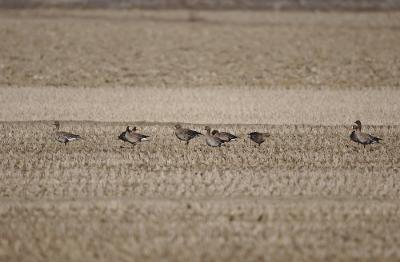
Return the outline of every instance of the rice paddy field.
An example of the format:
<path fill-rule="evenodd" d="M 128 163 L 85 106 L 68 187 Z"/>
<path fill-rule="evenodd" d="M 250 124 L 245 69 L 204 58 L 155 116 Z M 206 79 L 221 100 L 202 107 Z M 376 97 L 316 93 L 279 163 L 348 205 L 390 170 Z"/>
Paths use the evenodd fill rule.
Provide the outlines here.
<path fill-rule="evenodd" d="M 400 261 L 400 12 L 349 12 L 143 11 L 34 9 L 30 10 L 0 10 L 0 261 Z M 187 147 L 173 135 L 175 122 L 204 133 L 205 125 L 239 135 L 239 139 L 220 148 L 207 147 L 203 137 L 194 139 Z M 357 119 L 362 121 L 364 130 L 384 139 L 382 144 L 364 147 L 349 140 L 352 124 Z M 129 124 L 151 139 L 132 148 L 116 138 Z M 53 140 L 53 120 L 61 121 L 61 130 L 79 134 L 85 139 L 64 145 Z M 259 148 L 245 136 L 252 131 L 270 132 L 271 136 Z"/>

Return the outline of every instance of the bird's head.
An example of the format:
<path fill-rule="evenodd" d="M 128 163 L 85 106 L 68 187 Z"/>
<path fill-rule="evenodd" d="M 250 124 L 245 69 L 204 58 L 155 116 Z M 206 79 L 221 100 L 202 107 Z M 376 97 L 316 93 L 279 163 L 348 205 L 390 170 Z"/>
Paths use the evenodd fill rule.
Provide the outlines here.
<path fill-rule="evenodd" d="M 353 123 L 355 123 L 357 128 L 355 128 L 361 131 L 362 125 L 361 126 L 361 122 L 362 121 L 358 120 Z M 354 127 L 353 128 L 354 130 Z"/>

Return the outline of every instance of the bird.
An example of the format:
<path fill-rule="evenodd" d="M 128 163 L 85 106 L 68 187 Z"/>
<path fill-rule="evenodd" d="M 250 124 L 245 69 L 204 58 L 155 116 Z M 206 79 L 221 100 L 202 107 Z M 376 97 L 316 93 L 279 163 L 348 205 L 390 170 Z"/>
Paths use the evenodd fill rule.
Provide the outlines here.
<path fill-rule="evenodd" d="M 267 133 L 252 132 L 248 134 L 248 137 L 254 142 L 258 144 L 259 147 L 264 141 L 265 143 L 265 139 L 271 135 L 268 133 Z"/>
<path fill-rule="evenodd" d="M 207 132 L 205 137 L 206 143 L 208 146 L 215 147 L 221 147 L 224 143 L 225 142 L 221 139 L 215 136 L 210 133 L 211 129 L 209 126 L 206 126 L 205 129 Z"/>
<path fill-rule="evenodd" d="M 214 136 L 217 137 L 223 141 L 224 143 L 232 141 L 235 141 L 238 137 L 234 135 L 227 132 L 219 132 L 218 130 L 214 130 L 210 133 Z"/>
<path fill-rule="evenodd" d="M 131 128 L 130 126 L 127 126 L 125 131 L 121 133 L 117 138 L 123 141 L 129 143 L 134 147 L 137 143 L 145 141 L 149 141 L 149 136 L 137 133 L 137 128 L 135 127 Z"/>
<path fill-rule="evenodd" d="M 175 130 L 174 132 L 176 136 L 178 139 L 186 142 L 186 145 L 188 145 L 190 140 L 196 137 L 203 135 L 199 132 L 185 128 L 181 128 L 183 127 L 179 124 L 176 124 L 175 126 Z"/>
<path fill-rule="evenodd" d="M 55 130 L 54 135 L 55 140 L 61 143 L 64 143 L 64 145 L 67 145 L 68 142 L 71 142 L 77 140 L 83 139 L 81 136 L 67 132 L 61 131 L 59 130 L 60 126 L 60 122 L 59 121 L 55 121 L 53 125 L 55 126 Z"/>
<path fill-rule="evenodd" d="M 366 145 L 371 144 L 380 143 L 381 139 L 382 141 L 383 139 L 373 136 L 370 134 L 361 132 L 362 126 L 361 122 L 362 121 L 358 120 L 354 122 L 357 125 L 353 125 L 352 128 L 353 130 L 351 134 L 350 135 L 350 139 L 355 142 L 358 143 L 362 144 L 364 147 L 364 149 Z"/>

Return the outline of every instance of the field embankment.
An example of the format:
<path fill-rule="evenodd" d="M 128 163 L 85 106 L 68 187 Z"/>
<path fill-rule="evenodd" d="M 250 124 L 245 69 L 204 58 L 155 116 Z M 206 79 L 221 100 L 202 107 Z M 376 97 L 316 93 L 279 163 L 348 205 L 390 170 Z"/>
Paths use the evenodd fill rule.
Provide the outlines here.
<path fill-rule="evenodd" d="M 0 89 L 0 120 L 7 121 L 52 120 L 66 120 L 124 122 L 132 121 L 201 123 L 206 124 L 294 124 L 331 125 L 341 125 L 346 124 L 350 127 L 356 119 L 366 120 L 368 124 L 381 125 L 400 125 L 400 90 L 392 89 L 332 90 L 323 90 L 309 89 L 299 90 L 240 88 L 212 88 L 208 87 L 198 88 L 135 88 L 124 87 L 116 88 L 99 88 L 49 87 L 37 88 L 33 87 L 25 88 L 4 87 Z"/>

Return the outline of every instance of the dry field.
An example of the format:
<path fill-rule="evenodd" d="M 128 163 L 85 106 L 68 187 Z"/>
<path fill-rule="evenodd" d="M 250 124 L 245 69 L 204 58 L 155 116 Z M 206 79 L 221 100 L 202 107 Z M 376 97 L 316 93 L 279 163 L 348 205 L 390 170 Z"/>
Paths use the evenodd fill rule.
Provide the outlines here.
<path fill-rule="evenodd" d="M 253 12 L 183 12 L 167 11 L 163 12 L 115 11 L 62 11 L 56 10 L 0 11 L 0 86 L 48 86 L 97 87 L 102 86 L 157 87 L 234 87 L 285 88 L 300 89 L 312 87 L 321 89 L 376 88 L 400 88 L 400 12 L 367 13 Z"/>
<path fill-rule="evenodd" d="M 53 10 L 3 11 L 0 17 L 0 261 L 354 261 L 400 261 L 400 44 L 400 13 L 196 12 L 189 17 L 187 12 L 91 11 L 67 11 Z M 241 139 L 222 148 L 208 148 L 201 137 L 187 147 L 173 136 L 173 126 L 175 121 L 202 132 L 205 124 L 237 134 Z M 357 119 L 363 120 L 366 130 L 384 139 L 383 144 L 364 148 L 349 141 L 351 123 Z M 136 125 L 142 133 L 150 135 L 152 140 L 133 148 L 121 148 L 117 136 L 128 124 Z M 52 140 L 52 122 L 55 118 L 63 121 L 61 129 L 82 135 L 85 139 L 65 146 Z M 259 149 L 244 137 L 251 130 L 270 131 L 271 137 Z"/>
<path fill-rule="evenodd" d="M 64 129 L 82 134 L 86 140 L 65 146 L 51 140 L 51 122 L 6 122 L 1 124 L 0 167 L 2 171 L 0 187 L 1 204 L 0 211 L 2 238 L 0 253 L 5 261 L 38 260 L 101 260 L 120 259 L 194 261 L 221 260 L 323 260 L 329 259 L 340 260 L 363 259 L 372 260 L 399 260 L 400 192 L 400 128 L 396 126 L 376 126 L 367 128 L 385 138 L 385 144 L 364 149 L 348 141 L 349 128 L 345 126 L 328 127 L 305 125 L 280 126 L 276 125 L 217 125 L 213 127 L 230 130 L 243 137 L 250 130 L 268 130 L 273 136 L 258 149 L 245 138 L 220 149 L 208 148 L 200 138 L 188 147 L 176 140 L 172 133 L 172 125 L 160 124 L 138 124 L 139 129 L 152 137 L 152 141 L 138 146 L 134 149 L 122 148 L 116 138 L 119 132 L 125 128 L 125 123 L 93 123 L 73 122 L 65 123 Z M 199 131 L 204 126 L 190 125 Z"/>

